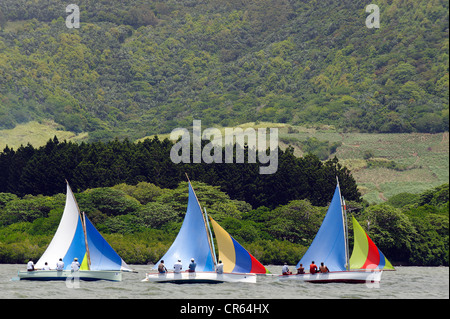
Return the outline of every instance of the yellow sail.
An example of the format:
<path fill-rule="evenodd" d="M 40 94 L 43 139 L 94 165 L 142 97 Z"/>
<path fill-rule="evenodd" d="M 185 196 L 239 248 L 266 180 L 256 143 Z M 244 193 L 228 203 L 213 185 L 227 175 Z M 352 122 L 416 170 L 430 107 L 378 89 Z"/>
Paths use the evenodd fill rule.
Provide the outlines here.
<path fill-rule="evenodd" d="M 82 263 L 80 267 L 80 270 L 89 270 L 88 260 L 87 253 L 85 253 Z"/>
<path fill-rule="evenodd" d="M 246 250 L 215 221 L 210 217 L 211 224 L 212 224 L 217 241 L 219 250 L 219 260 L 221 260 L 224 266 L 224 272 L 247 273 L 265 274 L 270 272 L 253 256 Z"/>
<path fill-rule="evenodd" d="M 395 269 L 389 261 L 373 242 L 360 225 L 354 217 L 352 217 L 353 222 L 354 240 L 354 245 L 352 255 L 350 259 L 350 269 L 372 269 L 395 270 Z"/>

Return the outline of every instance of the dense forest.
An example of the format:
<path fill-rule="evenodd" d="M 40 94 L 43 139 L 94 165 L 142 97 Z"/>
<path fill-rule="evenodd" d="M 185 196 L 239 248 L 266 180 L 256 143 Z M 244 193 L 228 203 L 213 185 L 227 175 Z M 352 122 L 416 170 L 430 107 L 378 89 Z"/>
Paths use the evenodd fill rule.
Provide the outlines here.
<path fill-rule="evenodd" d="M 32 120 L 52 119 L 68 130 L 89 133 L 90 141 L 107 140 L 116 137 L 134 139 L 156 133 L 170 132 L 174 127 L 189 127 L 194 119 L 201 119 L 204 125 L 234 126 L 245 122 L 266 121 L 296 124 L 331 124 L 342 130 L 368 132 L 440 132 L 448 130 L 449 116 L 449 50 L 448 27 L 449 5 L 447 0 L 379 0 L 381 27 L 370 29 L 365 26 L 367 1 L 316 0 L 221 0 L 199 1 L 156 0 L 120 1 L 79 0 L 81 28 L 67 29 L 65 3 L 55 0 L 1 0 L 0 5 L 0 129 Z"/>
<path fill-rule="evenodd" d="M 161 141 L 156 137 L 133 144 L 127 140 L 119 141 L 85 143 L 59 142 L 56 137 L 37 149 L 30 145 L 20 147 L 16 150 L 7 147 L 0 154 L 0 192 L 11 193 L 21 196 L 28 195 L 53 195 L 65 190 L 64 179 L 68 180 L 75 191 L 83 191 L 89 188 L 113 186 L 122 183 L 135 185 L 139 182 L 149 182 L 163 188 L 174 188 L 182 181 L 186 181 L 186 172 L 191 179 L 218 186 L 233 199 L 245 201 L 254 207 L 265 206 L 273 208 L 295 199 L 307 199 L 315 205 L 323 206 L 330 202 L 338 176 L 343 196 L 349 200 L 361 201 L 356 183 L 347 168 L 342 166 L 336 157 L 323 163 L 317 156 L 309 154 L 301 158 L 294 156 L 292 148 L 283 151 L 278 148 L 278 168 L 276 174 L 264 175 L 259 174 L 260 163 L 248 163 L 248 156 L 245 154 L 245 163 L 228 164 L 224 163 L 175 164 L 171 161 L 170 152 L 174 144 L 167 139 Z M 193 149 L 191 146 L 191 158 Z"/>
<path fill-rule="evenodd" d="M 156 263 L 170 246 L 181 226 L 187 205 L 188 195 L 187 182 L 183 181 L 174 189 L 161 188 L 151 183 L 141 182 L 136 185 L 120 184 L 110 187 L 93 188 L 75 194 L 80 209 L 86 213 L 106 239 L 128 264 Z M 449 199 L 449 185 L 445 184 L 420 194 L 401 194 L 390 199 L 387 203 L 369 206 L 360 202 L 348 201 L 348 212 L 356 217 L 377 245 L 393 264 L 410 265 L 427 265 L 432 266 L 449 264 L 449 225 L 448 221 Z M 211 216 L 258 259 L 265 264 L 296 264 L 311 243 L 325 215 L 327 207 L 312 205 L 308 199 L 294 200 L 273 209 L 264 206 L 253 207 L 245 201 L 233 200 L 218 187 L 194 181 L 193 185 L 201 205 L 206 208 Z M 46 248 L 58 226 L 65 203 L 65 193 L 51 196 L 31 195 L 20 197 L 10 193 L 0 193 L 0 263 L 24 263 L 30 258 L 37 260 Z M 350 224 L 350 246 L 353 242 L 351 223 Z"/>
<path fill-rule="evenodd" d="M 350 171 L 336 157 L 322 162 L 337 145 L 308 138 L 302 145 L 306 153 L 321 146 L 326 148 L 320 158 L 310 153 L 298 159 L 291 148 L 277 150 L 278 168 L 274 175 L 259 175 L 260 163 L 224 164 L 175 164 L 170 160 L 171 141 L 155 138 L 132 142 L 139 138 L 169 132 L 177 127 L 189 128 L 196 118 L 205 126 L 235 126 L 242 123 L 263 121 L 296 125 L 333 125 L 339 132 L 430 133 L 449 131 L 449 4 L 447 0 L 379 0 L 381 27 L 370 29 L 365 26 L 367 0 L 185 0 L 79 0 L 81 28 L 66 28 L 66 3 L 56 0 L 0 0 L 0 131 L 31 121 L 53 120 L 63 129 L 77 133 L 89 132 L 88 143 L 61 142 L 55 137 L 41 147 L 28 145 L 0 150 L 0 263 L 23 263 L 29 258 L 37 259 L 42 254 L 57 228 L 65 203 L 65 180 L 69 181 L 80 207 L 128 264 L 156 262 L 168 248 L 180 228 L 186 209 L 188 192 L 185 172 L 189 175 L 201 203 L 222 226 L 264 264 L 296 263 L 308 247 L 321 224 L 338 178 L 350 213 L 358 220 L 388 259 L 397 264 L 420 265 L 449 265 L 449 185 L 445 184 L 420 194 L 402 193 L 377 206 L 362 200 Z"/>
<path fill-rule="evenodd" d="M 6 148 L 0 156 L 0 262 L 23 262 L 28 258 L 38 258 L 52 238 L 61 217 L 65 201 L 65 184 L 64 179 L 68 179 L 75 192 L 81 210 L 85 211 L 99 230 L 128 263 L 156 262 L 170 245 L 180 228 L 187 205 L 188 191 L 185 172 L 189 174 L 200 202 L 219 223 L 265 264 L 296 263 L 311 242 L 320 225 L 333 194 L 337 176 L 350 213 L 359 220 L 379 247 L 392 261 L 402 264 L 425 265 L 448 265 L 448 233 L 449 191 L 448 183 L 420 194 L 400 194 L 393 197 L 385 204 L 371 205 L 361 199 L 354 180 L 347 168 L 340 165 L 336 158 L 322 163 L 314 154 L 299 158 L 294 156 L 291 149 L 279 151 L 279 169 L 274 175 L 259 175 L 258 164 L 249 163 L 235 164 L 175 164 L 170 161 L 169 153 L 173 143 L 167 140 L 161 141 L 157 137 L 137 143 L 115 140 L 108 142 L 81 143 L 59 142 L 56 137 L 41 147 L 23 146 L 16 150 Z"/>

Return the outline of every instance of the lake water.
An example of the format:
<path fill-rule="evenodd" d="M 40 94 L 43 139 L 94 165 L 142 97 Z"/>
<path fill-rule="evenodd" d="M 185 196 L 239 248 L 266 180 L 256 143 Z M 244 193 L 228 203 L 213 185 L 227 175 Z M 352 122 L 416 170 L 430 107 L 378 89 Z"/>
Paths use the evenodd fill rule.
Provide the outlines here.
<path fill-rule="evenodd" d="M 292 281 L 279 282 L 276 276 L 258 276 L 256 284 L 234 283 L 208 284 L 189 284 L 183 285 L 140 282 L 145 276 L 145 272 L 150 270 L 152 266 L 140 265 L 131 265 L 139 273 L 124 273 L 122 282 L 97 281 L 91 282 L 80 281 L 79 288 L 67 288 L 65 281 L 53 281 L 47 282 L 10 280 L 17 275 L 17 270 L 26 270 L 26 265 L 0 264 L 0 299 L 98 299 L 122 298 L 141 299 L 214 299 L 298 299 L 331 298 L 335 299 L 346 298 L 377 299 L 449 299 L 449 267 L 398 267 L 396 271 L 387 271 L 383 272 L 381 283 L 369 285 L 363 284 L 315 284 Z M 267 268 L 274 274 L 278 275 L 281 271 L 281 266 L 268 266 Z"/>

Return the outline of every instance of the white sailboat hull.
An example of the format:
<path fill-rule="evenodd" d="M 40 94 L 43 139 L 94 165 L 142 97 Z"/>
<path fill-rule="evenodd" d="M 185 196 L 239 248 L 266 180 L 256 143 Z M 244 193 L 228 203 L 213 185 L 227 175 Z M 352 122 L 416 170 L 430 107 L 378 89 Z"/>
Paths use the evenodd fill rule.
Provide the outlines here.
<path fill-rule="evenodd" d="M 83 270 L 72 272 L 69 270 L 60 271 L 54 270 L 36 270 L 34 271 L 18 271 L 18 277 L 22 280 L 37 280 L 44 281 L 65 280 L 76 279 L 88 281 L 102 280 L 115 281 L 122 281 L 122 271 L 101 271 Z"/>
<path fill-rule="evenodd" d="M 186 272 L 176 273 L 171 272 L 162 274 L 156 273 L 147 273 L 146 278 L 141 281 L 144 282 L 155 282 L 186 283 L 212 283 L 233 282 L 237 282 L 256 283 L 256 275 L 248 273 L 228 273 L 218 274 L 215 272 Z"/>
<path fill-rule="evenodd" d="M 290 280 L 294 280 L 306 282 L 319 283 L 379 283 L 381 280 L 382 271 L 376 270 L 370 271 L 339 271 L 326 273 L 306 274 L 284 275 L 278 276 L 279 280 L 283 281 Z"/>

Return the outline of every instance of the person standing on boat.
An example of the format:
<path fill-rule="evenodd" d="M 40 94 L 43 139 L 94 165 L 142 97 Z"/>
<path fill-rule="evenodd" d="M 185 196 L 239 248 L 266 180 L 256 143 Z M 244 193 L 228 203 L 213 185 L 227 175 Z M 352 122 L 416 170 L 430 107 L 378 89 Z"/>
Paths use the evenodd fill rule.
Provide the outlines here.
<path fill-rule="evenodd" d="M 78 258 L 74 258 L 74 260 L 71 265 L 71 271 L 74 272 L 79 270 L 80 266 L 79 261 L 78 263 Z"/>
<path fill-rule="evenodd" d="M 223 274 L 223 266 L 224 266 L 221 260 L 219 260 L 219 262 L 216 266 L 216 273 L 219 274 Z"/>
<path fill-rule="evenodd" d="M 304 268 L 302 264 L 300 264 L 298 269 L 297 270 L 297 274 L 305 274 Z"/>
<path fill-rule="evenodd" d="M 312 274 L 316 274 L 314 273 L 318 272 L 317 264 L 316 266 L 313 260 L 310 266 L 310 273 Z"/>
<path fill-rule="evenodd" d="M 56 270 L 59 271 L 63 271 L 64 269 L 64 261 L 63 263 L 62 258 L 60 258 L 58 262 L 56 264 Z"/>
<path fill-rule="evenodd" d="M 164 260 L 161 260 L 159 265 L 158 266 L 158 272 L 161 274 L 163 274 L 167 272 L 167 269 L 164 264 Z"/>
<path fill-rule="evenodd" d="M 35 270 L 33 260 L 32 262 L 31 258 L 27 264 L 27 271 L 33 271 Z"/>
<path fill-rule="evenodd" d="M 326 267 L 328 266 L 325 266 L 323 262 L 321 262 L 321 266 L 319 267 L 319 271 L 322 273 L 328 273 L 329 271 L 330 270 Z"/>
<path fill-rule="evenodd" d="M 195 272 L 196 266 L 196 262 L 195 264 L 194 258 L 191 258 L 191 264 L 190 262 L 188 272 Z"/>
<path fill-rule="evenodd" d="M 174 264 L 174 273 L 181 273 L 182 268 L 182 264 L 180 259 L 177 260 L 179 261 Z"/>

